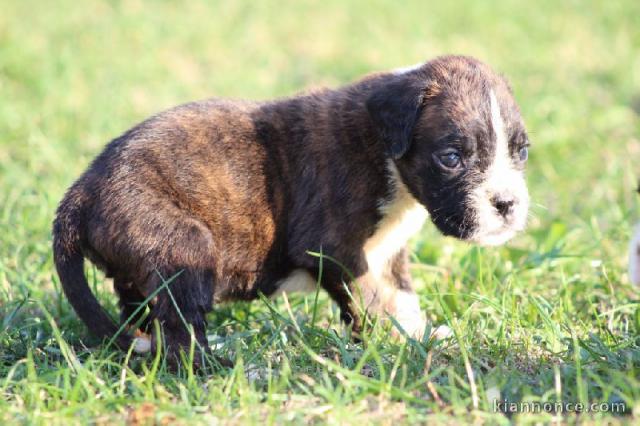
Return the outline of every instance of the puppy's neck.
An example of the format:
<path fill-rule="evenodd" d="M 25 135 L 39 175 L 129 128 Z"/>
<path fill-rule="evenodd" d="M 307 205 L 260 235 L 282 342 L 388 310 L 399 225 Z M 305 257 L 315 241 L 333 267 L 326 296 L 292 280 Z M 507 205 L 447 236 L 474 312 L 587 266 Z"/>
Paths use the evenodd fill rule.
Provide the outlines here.
<path fill-rule="evenodd" d="M 404 248 L 410 238 L 420 230 L 428 215 L 426 210 L 411 194 L 402 180 L 397 168 L 392 160 L 387 160 L 387 167 L 389 178 L 389 185 L 392 192 L 390 197 L 380 202 L 379 209 L 382 216 L 373 235 L 365 242 L 364 249 L 370 272 L 379 277 L 385 274 L 391 259 Z"/>

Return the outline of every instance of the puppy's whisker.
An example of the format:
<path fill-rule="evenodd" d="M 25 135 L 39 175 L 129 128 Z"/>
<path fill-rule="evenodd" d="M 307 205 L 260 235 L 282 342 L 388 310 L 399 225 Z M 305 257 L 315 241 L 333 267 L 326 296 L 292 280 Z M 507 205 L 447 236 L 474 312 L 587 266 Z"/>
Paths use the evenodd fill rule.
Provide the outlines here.
<path fill-rule="evenodd" d="M 530 205 L 533 207 L 540 208 L 538 209 L 548 210 L 548 207 L 545 206 L 539 203 L 533 202 Z"/>

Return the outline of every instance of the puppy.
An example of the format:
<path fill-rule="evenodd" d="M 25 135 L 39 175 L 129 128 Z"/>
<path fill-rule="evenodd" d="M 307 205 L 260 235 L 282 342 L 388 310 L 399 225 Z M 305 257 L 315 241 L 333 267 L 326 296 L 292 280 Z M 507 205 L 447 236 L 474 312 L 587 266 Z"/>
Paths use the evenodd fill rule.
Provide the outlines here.
<path fill-rule="evenodd" d="M 484 245 L 501 245 L 526 225 L 528 194 L 524 177 L 529 142 L 518 107 L 506 81 L 484 64 L 470 57 L 444 56 L 412 68 L 374 74 L 345 87 L 262 103 L 213 99 L 180 106 L 151 117 L 112 141 L 68 191 L 58 207 L 53 227 L 53 258 L 65 293 L 73 308 L 96 336 L 112 337 L 118 328 L 96 301 L 82 272 L 85 257 L 111 277 L 120 300 L 121 318 L 149 332 L 151 320 L 159 320 L 166 349 L 171 355 L 190 346 L 192 333 L 201 348 L 207 349 L 205 317 L 215 303 L 276 295 L 281 292 L 315 288 L 317 280 L 339 306 L 343 320 L 360 333 L 367 313 L 393 316 L 408 334 L 420 336 L 426 324 L 411 282 L 405 245 L 428 217 L 443 234 Z M 150 341 L 124 334 L 115 338 L 119 346 L 143 352 L 157 346 L 159 335 Z M 149 315 L 143 319 L 135 310 L 148 299 Z M 325 254 L 321 275 L 318 260 L 309 251 Z M 151 297 L 170 276 L 171 283 Z"/>

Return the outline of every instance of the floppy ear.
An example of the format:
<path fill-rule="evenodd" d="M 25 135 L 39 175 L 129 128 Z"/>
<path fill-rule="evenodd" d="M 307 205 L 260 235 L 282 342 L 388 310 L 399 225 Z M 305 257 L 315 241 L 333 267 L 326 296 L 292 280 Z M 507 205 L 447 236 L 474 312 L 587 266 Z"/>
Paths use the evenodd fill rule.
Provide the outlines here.
<path fill-rule="evenodd" d="M 370 95 L 366 102 L 367 110 L 385 145 L 387 153 L 394 159 L 400 158 L 409 148 L 413 129 L 422 107 L 426 86 L 425 82 L 415 77 L 401 75 L 390 77 L 389 82 L 385 82 Z"/>

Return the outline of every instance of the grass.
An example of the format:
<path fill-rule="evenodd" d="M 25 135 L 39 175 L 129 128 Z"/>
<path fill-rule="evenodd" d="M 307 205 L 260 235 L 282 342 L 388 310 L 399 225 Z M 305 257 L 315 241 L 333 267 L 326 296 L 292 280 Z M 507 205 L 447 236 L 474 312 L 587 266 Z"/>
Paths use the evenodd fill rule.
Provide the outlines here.
<path fill-rule="evenodd" d="M 257 423 L 364 423 L 467 422 L 510 423 L 560 422 L 633 423 L 640 419 L 640 301 L 626 274 L 626 245 L 640 210 L 635 190 L 640 154 L 640 3 L 636 1 L 439 2 L 327 1 L 246 2 L 38 1 L 7 0 L 0 18 L 0 423 L 46 424 Z M 304 297 L 222 306 L 210 316 L 211 344 L 236 361 L 236 368 L 200 378 L 185 370 L 173 375 L 153 356 L 146 358 L 118 352 L 91 338 L 62 295 L 52 264 L 50 222 L 61 195 L 107 141 L 150 114 L 182 102 L 214 95 L 260 99 L 285 95 L 320 85 L 339 85 L 371 71 L 407 65 L 444 53 L 473 54 L 510 77 L 533 141 L 527 179 L 534 204 L 528 231 L 503 248 L 481 249 L 439 236 L 431 224 L 413 241 L 414 260 L 412 271 L 424 310 L 435 323 L 452 326 L 456 337 L 442 344 L 390 341 L 385 330 L 375 329 L 365 345 L 350 342 L 339 323 L 337 313 L 325 295 Z M 528 413 L 506 416 L 493 410 L 494 400 L 582 403 L 625 403 L 626 414 L 598 413 L 568 414 Z M 91 268 L 87 273 L 103 304 L 116 313 L 110 284 Z"/>

